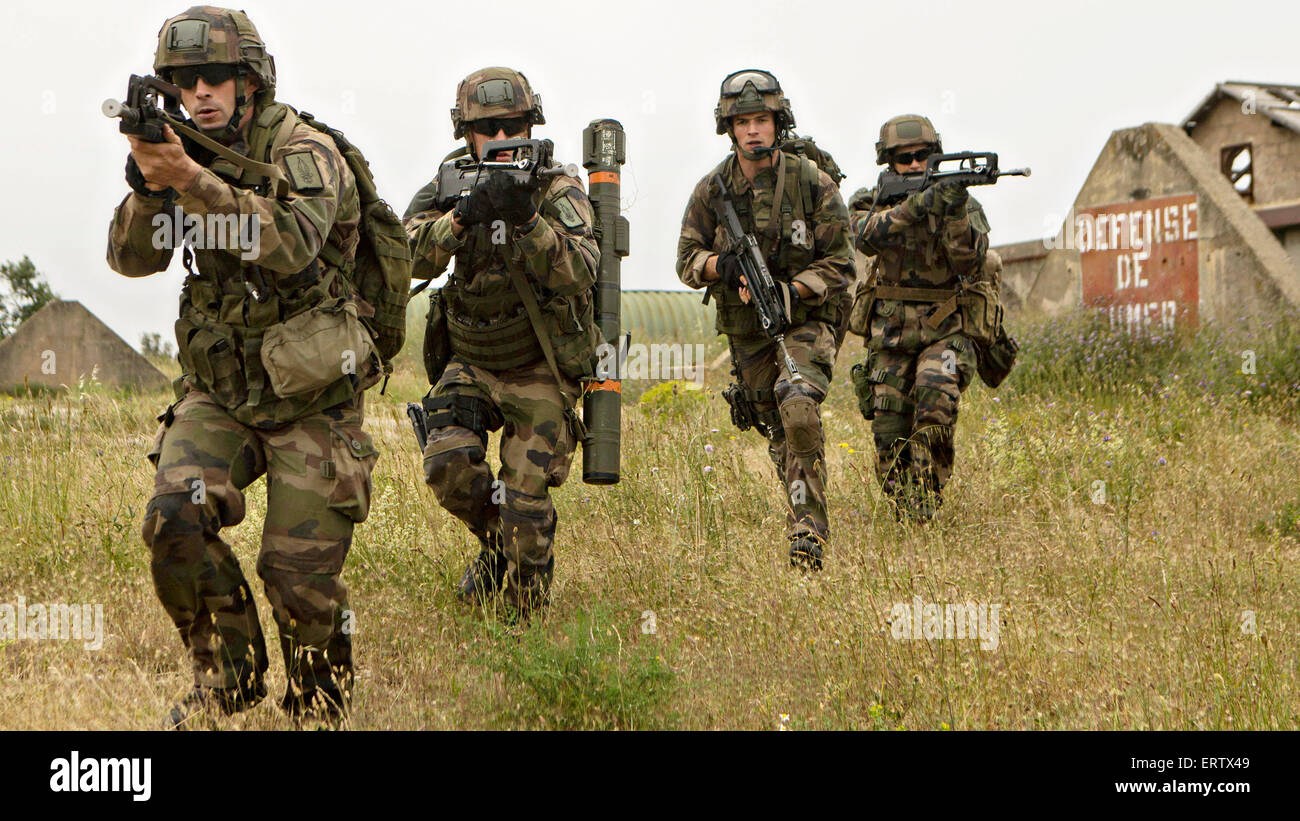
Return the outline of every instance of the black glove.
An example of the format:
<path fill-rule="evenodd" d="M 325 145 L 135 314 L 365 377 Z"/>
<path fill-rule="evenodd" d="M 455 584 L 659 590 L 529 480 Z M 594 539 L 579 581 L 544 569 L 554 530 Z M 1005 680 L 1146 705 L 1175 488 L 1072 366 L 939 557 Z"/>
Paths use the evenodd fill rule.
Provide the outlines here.
<path fill-rule="evenodd" d="M 742 285 L 740 278 L 742 274 L 739 252 L 731 251 L 724 254 L 719 255 L 716 265 L 716 270 L 719 276 L 719 281 L 727 290 L 738 290 Z"/>
<path fill-rule="evenodd" d="M 146 184 L 146 180 L 133 156 L 129 154 L 125 171 L 126 181 L 133 191 L 145 197 L 161 199 L 167 196 L 168 189 L 157 191 L 150 190 Z"/>
<path fill-rule="evenodd" d="M 503 171 L 495 170 L 483 187 L 497 215 L 513 226 L 517 227 L 529 223 L 537 214 L 536 208 L 532 201 L 532 196 L 537 188 L 537 181 L 530 177 L 522 180 Z"/>
<path fill-rule="evenodd" d="M 462 226 L 469 227 L 476 225 L 489 223 L 496 217 L 496 213 L 482 187 L 476 187 L 469 195 L 459 198 L 456 203 L 453 212 L 454 217 Z"/>

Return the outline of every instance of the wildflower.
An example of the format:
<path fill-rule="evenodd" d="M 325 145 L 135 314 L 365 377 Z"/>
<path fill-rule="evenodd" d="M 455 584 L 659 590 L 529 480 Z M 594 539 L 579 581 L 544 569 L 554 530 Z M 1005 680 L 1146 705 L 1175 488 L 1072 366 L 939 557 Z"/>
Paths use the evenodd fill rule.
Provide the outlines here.
<path fill-rule="evenodd" d="M 1167 465 L 1167 461 L 1164 457 L 1160 457 L 1157 461 L 1157 466 L 1163 466 Z"/>
<path fill-rule="evenodd" d="M 712 466 L 706 465 L 703 469 L 704 474 L 705 473 L 709 473 L 713 470 Z"/>
<path fill-rule="evenodd" d="M 704 450 L 706 454 L 713 454 L 714 449 L 712 444 L 704 444 Z"/>

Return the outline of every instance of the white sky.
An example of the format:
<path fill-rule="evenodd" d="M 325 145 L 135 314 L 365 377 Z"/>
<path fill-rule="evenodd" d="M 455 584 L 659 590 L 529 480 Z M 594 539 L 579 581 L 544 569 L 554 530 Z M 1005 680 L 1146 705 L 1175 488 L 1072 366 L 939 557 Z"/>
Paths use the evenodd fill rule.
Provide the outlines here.
<path fill-rule="evenodd" d="M 505 65 L 523 70 L 542 97 L 548 122 L 534 133 L 555 140 L 558 159 L 580 163 L 581 129 L 593 118 L 616 117 L 628 131 L 628 162 L 623 175 L 625 212 L 632 225 L 632 255 L 623 263 L 624 288 L 678 288 L 673 263 L 680 219 L 691 188 L 728 150 L 727 138 L 715 135 L 712 115 L 719 83 L 731 70 L 756 66 L 774 71 L 792 102 L 800 131 L 831 151 L 847 174 L 844 196 L 876 179 L 873 144 L 882 120 L 905 111 L 930 114 L 950 150 L 998 150 L 1003 167 L 1032 166 L 1034 175 L 977 191 L 992 221 L 994 245 L 1053 234 L 1111 131 L 1149 121 L 1180 122 L 1216 83 L 1226 79 L 1300 83 L 1295 57 L 1300 5 L 1294 0 L 1239 0 L 1235 2 L 1044 2 L 932 0 L 888 3 L 665 1 L 635 5 L 589 2 L 288 2 L 261 0 L 243 4 L 277 60 L 279 98 L 346 132 L 369 157 L 383 195 L 400 214 L 454 144 L 448 115 L 459 79 L 480 66 Z M 79 300 L 134 346 L 145 330 L 171 338 L 182 274 L 178 253 L 170 271 L 140 280 L 121 277 L 106 267 L 104 246 L 112 210 L 127 191 L 123 176 L 127 142 L 98 110 L 104 97 L 122 97 L 129 73 L 149 73 L 157 29 L 186 3 L 6 2 L 0 9 L 3 133 L 0 137 L 0 261 L 30 256 L 61 297 Z"/>

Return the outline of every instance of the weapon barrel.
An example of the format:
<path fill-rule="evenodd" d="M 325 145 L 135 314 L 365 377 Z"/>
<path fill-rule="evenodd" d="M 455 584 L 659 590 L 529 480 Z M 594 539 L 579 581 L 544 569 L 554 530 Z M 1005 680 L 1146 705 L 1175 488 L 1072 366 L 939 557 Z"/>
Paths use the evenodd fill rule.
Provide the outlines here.
<path fill-rule="evenodd" d="M 629 253 L 629 223 L 620 213 L 621 169 L 626 160 L 625 132 L 617 119 L 593 120 L 583 132 L 583 165 L 588 171 L 589 195 L 594 211 L 600 256 L 594 310 L 601 340 L 615 351 L 614 357 L 601 357 L 602 362 L 612 358 L 613 373 L 598 373 L 596 380 L 585 384 L 583 400 L 583 420 L 590 436 L 583 448 L 583 481 L 588 484 L 607 485 L 618 483 L 620 476 L 620 459 L 622 364 L 619 356 L 621 275 L 621 259 Z M 572 176 L 578 175 L 574 166 Z"/>
<path fill-rule="evenodd" d="M 790 383 L 797 384 L 803 382 L 804 380 L 795 362 L 787 349 L 783 333 L 776 338 L 786 367 L 790 375 Z"/>
<path fill-rule="evenodd" d="M 1024 168 L 1000 171 L 998 176 L 1018 176 L 1031 177 L 1031 170 L 1028 166 Z"/>

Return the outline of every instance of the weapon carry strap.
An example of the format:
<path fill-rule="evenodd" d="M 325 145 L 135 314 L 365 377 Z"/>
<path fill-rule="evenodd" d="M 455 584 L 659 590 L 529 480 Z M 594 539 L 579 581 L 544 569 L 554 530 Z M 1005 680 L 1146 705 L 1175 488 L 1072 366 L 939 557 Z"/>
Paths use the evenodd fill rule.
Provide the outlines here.
<path fill-rule="evenodd" d="M 203 147 L 240 168 L 251 173 L 264 177 L 272 184 L 275 198 L 280 198 L 288 195 L 290 189 L 288 181 L 282 171 L 275 164 L 262 163 L 245 156 L 241 155 L 198 131 L 185 125 L 175 118 L 164 114 L 168 124 L 176 131 L 187 136 Z"/>
<path fill-rule="evenodd" d="M 568 396 L 562 389 L 564 380 L 559 370 L 549 336 L 543 326 L 540 310 L 532 289 L 526 281 L 522 271 L 512 264 L 507 264 L 507 271 L 526 308 L 527 313 L 550 369 L 555 377 L 560 395 L 565 408 L 564 414 L 578 440 L 585 443 L 589 438 L 589 433 Z"/>

